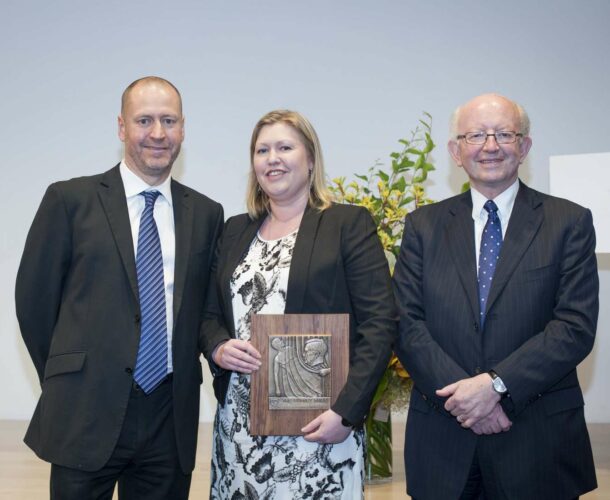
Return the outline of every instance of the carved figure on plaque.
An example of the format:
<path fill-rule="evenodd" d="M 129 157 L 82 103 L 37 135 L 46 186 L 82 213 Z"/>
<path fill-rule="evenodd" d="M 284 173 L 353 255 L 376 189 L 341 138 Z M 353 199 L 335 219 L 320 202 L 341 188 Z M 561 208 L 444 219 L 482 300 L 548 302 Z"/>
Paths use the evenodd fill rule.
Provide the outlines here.
<path fill-rule="evenodd" d="M 287 409 L 314 408 L 325 409 L 330 407 L 330 351 L 329 336 L 287 336 L 269 336 L 269 409 Z"/>

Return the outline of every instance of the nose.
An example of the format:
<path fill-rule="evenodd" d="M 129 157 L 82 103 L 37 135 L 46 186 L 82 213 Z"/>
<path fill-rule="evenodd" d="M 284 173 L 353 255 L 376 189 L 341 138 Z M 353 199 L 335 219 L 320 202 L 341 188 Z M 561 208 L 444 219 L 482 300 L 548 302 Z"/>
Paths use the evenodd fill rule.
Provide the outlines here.
<path fill-rule="evenodd" d="M 485 142 L 483 148 L 486 151 L 496 151 L 500 148 L 496 140 L 496 138 L 494 134 L 488 134 Z"/>
<path fill-rule="evenodd" d="M 274 164 L 278 162 L 279 161 L 279 157 L 275 149 L 270 147 L 267 160 L 269 164 Z"/>
<path fill-rule="evenodd" d="M 159 120 L 155 120 L 151 129 L 150 136 L 154 139 L 162 140 L 165 136 L 165 130 L 163 126 Z"/>

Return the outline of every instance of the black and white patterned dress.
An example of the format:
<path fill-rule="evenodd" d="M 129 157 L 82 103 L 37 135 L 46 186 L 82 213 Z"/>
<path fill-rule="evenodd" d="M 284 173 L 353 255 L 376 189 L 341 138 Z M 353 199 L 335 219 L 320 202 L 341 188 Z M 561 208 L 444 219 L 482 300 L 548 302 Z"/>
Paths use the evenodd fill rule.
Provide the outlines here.
<path fill-rule="evenodd" d="M 350 500 L 363 498 L 364 452 L 364 435 L 362 431 L 352 432 L 344 442 L 332 445 L 324 445 L 308 442 L 299 436 L 250 436 L 249 430 L 250 375 L 232 373 L 224 407 L 218 406 L 214 423 L 210 498 L 219 500 L 232 499 L 313 499 L 317 500 L 338 499 Z M 285 309 L 289 269 L 297 232 L 276 240 L 264 240 L 257 234 L 243 260 L 237 267 L 231 279 L 231 290 L 236 336 L 243 340 L 250 340 L 250 314 L 283 314 Z"/>

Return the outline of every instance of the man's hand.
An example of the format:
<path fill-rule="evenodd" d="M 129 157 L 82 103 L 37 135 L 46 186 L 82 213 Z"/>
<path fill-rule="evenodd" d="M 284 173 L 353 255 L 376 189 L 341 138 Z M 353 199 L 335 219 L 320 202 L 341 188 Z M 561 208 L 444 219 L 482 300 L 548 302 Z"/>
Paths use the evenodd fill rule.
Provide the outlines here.
<path fill-rule="evenodd" d="M 342 442 L 348 437 L 352 429 L 341 424 L 342 417 L 332 410 L 327 410 L 300 430 L 305 433 L 304 438 L 307 441 L 317 442 L 321 444 L 334 444 Z"/>
<path fill-rule="evenodd" d="M 223 369 L 244 373 L 251 373 L 257 370 L 261 365 L 261 354 L 247 341 L 235 339 L 231 339 L 221 344 L 217 347 L 212 355 L 214 362 Z"/>
<path fill-rule="evenodd" d="M 485 373 L 467 379 L 463 379 L 437 390 L 436 393 L 439 397 L 444 397 L 449 398 L 444 405 L 445 409 L 457 418 L 458 422 L 465 428 L 470 428 L 476 423 L 490 414 L 500 399 L 500 395 L 493 390 L 491 376 Z"/>
<path fill-rule="evenodd" d="M 508 431 L 512 425 L 512 423 L 508 418 L 500 404 L 499 403 L 495 405 L 490 414 L 480 420 L 473 425 L 472 425 L 471 429 L 474 433 L 479 435 L 484 434 L 494 434 Z"/>

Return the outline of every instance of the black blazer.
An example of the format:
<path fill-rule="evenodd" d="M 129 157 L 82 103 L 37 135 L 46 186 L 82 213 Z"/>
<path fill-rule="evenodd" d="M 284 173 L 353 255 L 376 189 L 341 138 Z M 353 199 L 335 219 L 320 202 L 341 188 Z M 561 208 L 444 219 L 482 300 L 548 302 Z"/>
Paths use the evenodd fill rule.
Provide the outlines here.
<path fill-rule="evenodd" d="M 140 334 L 140 315 L 134 253 L 127 203 L 118 166 L 103 174 L 55 183 L 48 188 L 29 232 L 17 277 L 16 292 L 17 314 L 23 337 L 40 378 L 42 393 L 25 438 L 26 443 L 43 459 L 59 465 L 91 471 L 100 469 L 111 455 L 121 430 L 131 388 Z M 176 249 L 174 279 L 173 377 L 173 403 L 178 454 L 183 471 L 188 474 L 194 467 L 199 408 L 199 388 L 202 380 L 199 343 L 201 315 L 216 241 L 223 224 L 222 207 L 206 197 L 172 180 Z"/>
<path fill-rule="evenodd" d="M 419 209 L 407 217 L 401 251 L 395 270 L 394 281 L 400 316 L 400 336 L 398 354 L 415 381 L 407 423 L 405 452 L 408 492 L 415 497 L 426 499 L 458 498 L 467 477 L 475 449 L 493 471 L 499 498 L 524 498 L 551 499 L 573 498 L 595 487 L 595 473 L 583 412 L 583 398 L 575 368 L 593 347 L 598 311 L 598 280 L 595 253 L 595 238 L 590 211 L 570 202 L 539 193 L 521 184 L 512 212 L 490 292 L 484 329 L 480 328 L 471 192 Z M 459 425 L 443 408 L 444 401 L 435 395 L 435 390 L 455 381 L 491 370 L 498 372 L 511 394 L 502 404 L 513 424 L 509 432 L 479 437 Z"/>
<path fill-rule="evenodd" d="M 353 424 L 360 424 L 365 418 L 378 382 L 388 362 L 396 332 L 396 316 L 387 261 L 377 235 L 373 220 L 365 208 L 346 205 L 332 205 L 328 210 L 307 209 L 303 217 L 295 244 L 289 275 L 285 313 L 350 313 L 350 364 L 347 382 L 332 409 Z M 219 371 L 210 356 L 218 343 L 234 336 L 234 325 L 229 282 L 234 271 L 248 249 L 264 219 L 252 221 L 246 213 L 227 220 L 219 246 L 216 276 L 216 293 L 209 293 L 204 327 L 207 343 L 204 352 L 215 375 L 214 384 L 215 393 L 220 404 L 224 404 L 231 372 Z"/>

